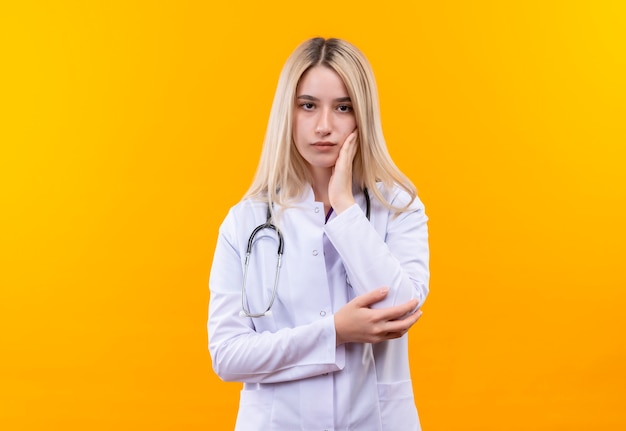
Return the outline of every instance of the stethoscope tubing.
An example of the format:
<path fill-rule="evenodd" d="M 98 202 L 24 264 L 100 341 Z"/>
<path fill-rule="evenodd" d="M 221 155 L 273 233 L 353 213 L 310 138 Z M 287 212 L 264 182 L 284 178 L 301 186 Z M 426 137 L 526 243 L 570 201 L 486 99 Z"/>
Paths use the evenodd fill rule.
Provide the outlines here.
<path fill-rule="evenodd" d="M 284 240 L 281 232 L 271 221 L 271 212 L 268 205 L 266 222 L 256 227 L 252 232 L 249 238 L 247 245 L 242 284 L 241 306 L 241 310 L 239 314 L 242 317 L 258 318 L 271 315 L 271 308 L 276 298 L 278 282 L 284 249 Z M 252 313 L 246 306 L 246 286 L 249 263 L 255 237 L 262 229 L 271 229 L 275 231 L 278 237 L 277 260 L 274 283 L 272 291 L 272 295 L 269 303 L 265 310 L 261 313 Z M 370 220 L 371 205 L 370 198 L 367 188 L 363 188 L 366 206 L 366 218 Z"/>
<path fill-rule="evenodd" d="M 244 270 L 242 286 L 242 295 L 241 299 L 242 311 L 240 312 L 240 316 L 245 317 L 257 318 L 269 315 L 276 296 L 279 276 L 281 266 L 284 247 L 284 241 L 283 236 L 279 229 L 269 221 L 269 210 L 268 208 L 268 220 L 263 224 L 256 227 L 251 234 L 248 241 L 244 266 Z M 277 262 L 274 282 L 271 299 L 265 311 L 261 313 L 251 313 L 245 304 L 246 292 L 246 285 L 249 262 L 255 237 L 261 230 L 269 228 L 277 232 L 279 242 L 277 253 Z"/>

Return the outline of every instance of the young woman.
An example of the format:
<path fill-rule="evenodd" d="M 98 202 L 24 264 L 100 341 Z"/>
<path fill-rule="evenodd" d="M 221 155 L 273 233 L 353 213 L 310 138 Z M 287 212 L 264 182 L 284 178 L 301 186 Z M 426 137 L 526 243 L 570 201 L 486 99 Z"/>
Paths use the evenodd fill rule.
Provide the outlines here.
<path fill-rule="evenodd" d="M 376 86 L 368 61 L 354 46 L 342 40 L 315 38 L 301 44 L 288 59 L 280 76 L 257 173 L 248 194 L 229 213 L 221 226 L 210 277 L 209 344 L 214 370 L 223 380 L 243 382 L 236 430 L 305 430 L 412 431 L 420 429 L 411 383 L 406 332 L 421 316 L 420 308 L 428 293 L 428 246 L 426 216 L 411 182 L 396 168 L 388 153 L 381 129 Z"/>

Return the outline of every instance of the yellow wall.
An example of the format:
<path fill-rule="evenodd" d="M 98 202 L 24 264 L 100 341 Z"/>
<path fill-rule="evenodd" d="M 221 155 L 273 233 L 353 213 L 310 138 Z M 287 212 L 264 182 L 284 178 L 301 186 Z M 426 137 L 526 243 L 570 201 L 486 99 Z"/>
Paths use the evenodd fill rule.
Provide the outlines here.
<path fill-rule="evenodd" d="M 379 81 L 384 127 L 392 156 L 417 185 L 431 218 L 432 292 L 421 321 L 411 332 L 412 364 L 417 402 L 425 430 L 617 430 L 626 428 L 626 312 L 626 104 L 626 5 L 617 1 L 427 1 L 383 2 L 379 7 L 360 1 L 240 2 L 180 1 L 5 1 L 0 8 L 0 227 L 0 430 L 183 430 L 232 429 L 240 385 L 222 383 L 212 374 L 206 346 L 207 281 L 218 224 L 247 187 L 255 168 L 277 76 L 285 58 L 300 41 L 316 34 L 350 39 L 369 56 Z"/>

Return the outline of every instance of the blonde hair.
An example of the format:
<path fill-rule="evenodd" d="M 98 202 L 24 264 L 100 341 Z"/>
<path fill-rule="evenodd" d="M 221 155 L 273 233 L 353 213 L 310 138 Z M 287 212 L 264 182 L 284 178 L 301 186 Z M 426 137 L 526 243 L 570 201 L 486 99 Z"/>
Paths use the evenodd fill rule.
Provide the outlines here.
<path fill-rule="evenodd" d="M 244 197 L 261 200 L 281 206 L 287 206 L 296 198 L 301 195 L 311 180 L 307 164 L 295 147 L 293 139 L 293 113 L 295 105 L 297 86 L 303 74 L 312 67 L 321 65 L 330 68 L 342 78 L 352 102 L 358 131 L 359 145 L 353 164 L 353 183 L 361 188 L 367 188 L 374 197 L 388 208 L 400 212 L 405 211 L 417 195 L 414 185 L 396 166 L 389 155 L 382 131 L 377 90 L 373 72 L 367 59 L 357 48 L 345 41 L 333 38 L 313 38 L 299 45 L 287 60 L 281 72 L 271 111 L 260 160 L 253 183 Z M 408 193 L 412 200 L 404 207 L 391 206 L 376 185 L 380 181 L 387 187 L 397 185 Z"/>

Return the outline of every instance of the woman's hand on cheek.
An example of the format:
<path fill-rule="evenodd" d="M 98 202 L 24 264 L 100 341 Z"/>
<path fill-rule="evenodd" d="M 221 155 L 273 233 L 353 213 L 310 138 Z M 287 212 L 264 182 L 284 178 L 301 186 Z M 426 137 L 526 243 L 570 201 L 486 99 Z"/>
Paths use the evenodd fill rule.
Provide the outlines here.
<path fill-rule="evenodd" d="M 329 198 L 330 204 L 336 213 L 338 214 L 355 203 L 352 188 L 352 169 L 353 161 L 357 151 L 358 146 L 357 139 L 357 132 L 356 130 L 349 134 L 341 148 L 336 162 L 333 171 L 329 184 Z"/>

